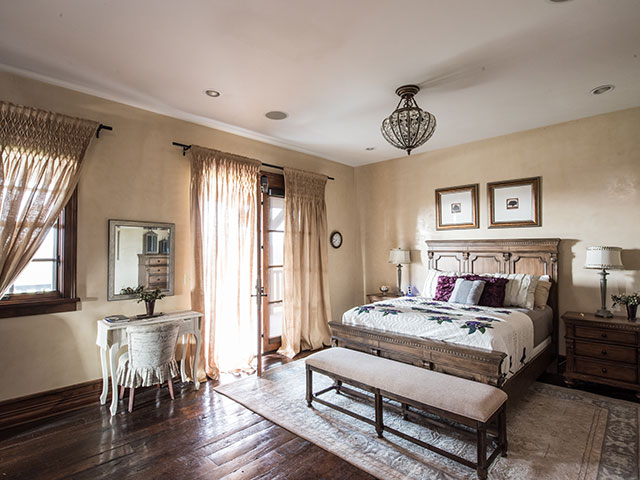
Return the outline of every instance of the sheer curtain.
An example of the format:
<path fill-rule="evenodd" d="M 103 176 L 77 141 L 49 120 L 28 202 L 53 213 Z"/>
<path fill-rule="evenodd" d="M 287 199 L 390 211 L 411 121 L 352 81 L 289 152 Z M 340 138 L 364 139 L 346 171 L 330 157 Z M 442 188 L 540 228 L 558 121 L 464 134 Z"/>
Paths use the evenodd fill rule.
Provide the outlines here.
<path fill-rule="evenodd" d="M 326 176 L 311 173 L 285 167 L 284 172 L 285 186 L 284 295 L 284 315 L 282 339 L 282 345 L 278 352 L 289 357 L 293 357 L 302 350 L 316 349 L 330 344 L 330 332 L 328 324 L 330 320 L 330 308 L 328 278 L 328 239 L 325 197 Z"/>
<path fill-rule="evenodd" d="M 202 333 L 203 352 L 201 360 L 209 377 L 217 379 L 220 371 L 250 371 L 256 344 L 256 318 L 255 301 L 250 296 L 255 293 L 257 258 L 257 241 L 258 175 L 261 162 L 224 152 L 193 146 L 191 150 L 191 216 L 192 236 L 194 244 L 194 287 L 192 291 L 192 307 L 204 314 Z"/>
<path fill-rule="evenodd" d="M 12 104 L 0 101 L 0 151 L 2 162 L 0 173 L 0 297 L 4 294 L 34 255 L 48 231 L 54 224 L 76 187 L 86 150 L 98 126 L 96 122 Z"/>

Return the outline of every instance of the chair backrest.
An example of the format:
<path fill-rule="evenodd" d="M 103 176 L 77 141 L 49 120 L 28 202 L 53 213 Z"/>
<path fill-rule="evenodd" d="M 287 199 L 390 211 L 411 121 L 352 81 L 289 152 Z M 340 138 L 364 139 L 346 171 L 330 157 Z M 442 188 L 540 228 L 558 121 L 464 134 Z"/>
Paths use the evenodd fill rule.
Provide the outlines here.
<path fill-rule="evenodd" d="M 128 337 L 128 348 L 130 364 L 134 368 L 153 368 L 165 365 L 172 361 L 175 356 L 175 352 L 180 324 L 175 322 L 168 322 L 148 325 L 137 325 L 128 326 L 126 330 Z"/>

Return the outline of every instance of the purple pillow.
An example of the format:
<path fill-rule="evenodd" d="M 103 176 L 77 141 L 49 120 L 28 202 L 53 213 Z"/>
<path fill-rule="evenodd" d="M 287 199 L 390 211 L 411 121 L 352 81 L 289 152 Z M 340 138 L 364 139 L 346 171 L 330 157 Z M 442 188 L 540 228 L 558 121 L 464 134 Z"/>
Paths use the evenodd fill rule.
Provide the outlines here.
<path fill-rule="evenodd" d="M 436 291 L 433 300 L 439 301 L 448 302 L 451 295 L 455 286 L 456 280 L 460 277 L 454 276 L 449 276 L 441 275 L 438 277 Z"/>
<path fill-rule="evenodd" d="M 505 278 L 489 277 L 469 274 L 462 277 L 469 280 L 481 280 L 485 282 L 485 286 L 479 301 L 478 305 L 482 306 L 497 307 L 503 307 L 505 294 L 506 285 L 509 280 Z"/>

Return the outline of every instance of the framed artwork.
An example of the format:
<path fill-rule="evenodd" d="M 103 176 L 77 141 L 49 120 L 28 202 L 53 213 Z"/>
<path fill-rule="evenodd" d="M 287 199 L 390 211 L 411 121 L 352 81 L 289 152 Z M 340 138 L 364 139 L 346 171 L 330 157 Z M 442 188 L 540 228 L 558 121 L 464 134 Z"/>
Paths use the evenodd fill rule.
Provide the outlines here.
<path fill-rule="evenodd" d="M 436 201 L 436 230 L 462 229 L 479 228 L 478 207 L 478 184 L 469 185 L 438 189 L 435 191 Z"/>
<path fill-rule="evenodd" d="M 487 188 L 489 215 L 488 228 L 541 226 L 541 221 L 540 211 L 541 207 L 540 192 L 541 176 L 521 179 L 488 183 Z"/>

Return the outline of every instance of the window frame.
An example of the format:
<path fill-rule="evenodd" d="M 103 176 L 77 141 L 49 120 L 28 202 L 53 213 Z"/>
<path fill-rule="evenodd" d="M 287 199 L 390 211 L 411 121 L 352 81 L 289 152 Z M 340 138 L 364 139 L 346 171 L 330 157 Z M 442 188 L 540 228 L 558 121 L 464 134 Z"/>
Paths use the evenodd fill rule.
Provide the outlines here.
<path fill-rule="evenodd" d="M 57 271 L 56 291 L 35 293 L 10 294 L 0 300 L 0 318 L 16 317 L 73 311 L 77 311 L 77 305 L 80 300 L 76 295 L 77 274 L 77 187 L 59 216 L 58 241 L 60 256 Z"/>

